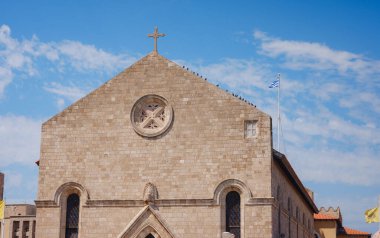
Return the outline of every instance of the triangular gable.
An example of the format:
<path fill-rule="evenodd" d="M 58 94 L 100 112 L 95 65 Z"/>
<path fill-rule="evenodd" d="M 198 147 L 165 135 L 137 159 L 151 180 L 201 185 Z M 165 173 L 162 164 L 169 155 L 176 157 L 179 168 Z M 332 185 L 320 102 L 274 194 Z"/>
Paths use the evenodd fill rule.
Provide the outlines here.
<path fill-rule="evenodd" d="M 87 102 L 98 94 L 101 94 L 108 89 L 107 88 L 111 86 L 114 81 L 121 80 L 123 81 L 129 79 L 127 80 L 135 79 L 134 74 L 137 68 L 144 68 L 152 62 L 161 62 L 165 67 L 158 69 L 163 72 L 170 68 L 176 68 L 180 70 L 181 74 L 177 73 L 184 76 L 179 78 L 185 78 L 195 80 L 198 82 L 204 83 L 204 87 L 208 88 L 208 93 L 212 92 L 219 95 L 219 97 L 228 95 L 234 102 L 242 103 L 242 105 L 249 106 L 249 108 L 259 112 L 266 115 L 265 113 L 258 109 L 251 103 L 243 99 L 229 93 L 209 82 L 208 82 L 206 78 L 202 78 L 199 74 L 195 74 L 195 72 L 189 71 L 188 68 L 182 67 L 176 63 L 171 61 L 170 60 L 155 52 L 151 52 L 151 53 L 142 58 L 121 72 L 116 76 L 112 78 L 91 92 L 69 106 L 43 123 L 43 125 L 51 123 L 59 118 L 64 116 L 73 112 L 80 111 L 84 106 L 88 106 Z M 144 80 L 139 79 L 139 86 L 142 85 Z"/>
<path fill-rule="evenodd" d="M 131 221 L 126 227 L 119 235 L 118 238 L 144 238 L 151 233 L 155 238 L 177 238 L 174 234 L 169 228 L 167 224 L 160 214 L 156 211 L 149 205 L 143 208 Z"/>

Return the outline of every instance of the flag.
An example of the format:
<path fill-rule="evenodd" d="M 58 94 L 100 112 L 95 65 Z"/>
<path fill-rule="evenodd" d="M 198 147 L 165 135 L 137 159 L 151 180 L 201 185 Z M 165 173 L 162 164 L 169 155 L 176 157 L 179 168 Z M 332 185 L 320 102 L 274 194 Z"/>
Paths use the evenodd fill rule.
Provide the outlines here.
<path fill-rule="evenodd" d="M 379 215 L 379 207 L 375 207 L 375 208 L 370 209 L 365 212 L 365 215 L 366 223 L 380 222 Z"/>
<path fill-rule="evenodd" d="M 272 82 L 269 86 L 269 88 L 275 88 L 279 87 L 279 80 L 276 80 Z"/>
<path fill-rule="evenodd" d="M 5 203 L 5 201 L 4 200 L 0 200 L 0 220 L 4 218 Z"/>

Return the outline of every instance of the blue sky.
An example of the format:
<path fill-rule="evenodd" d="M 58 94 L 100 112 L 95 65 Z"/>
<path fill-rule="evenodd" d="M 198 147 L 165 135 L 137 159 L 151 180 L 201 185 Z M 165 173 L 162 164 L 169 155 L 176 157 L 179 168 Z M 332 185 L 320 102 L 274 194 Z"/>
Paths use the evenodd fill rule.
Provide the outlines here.
<path fill-rule="evenodd" d="M 282 114 L 283 142 L 280 150 L 285 153 L 305 185 L 315 191 L 316 206 L 338 207 L 342 208 L 344 224 L 352 228 L 372 232 L 376 231 L 377 225 L 364 223 L 363 211 L 376 205 L 380 192 L 380 51 L 380 39 L 380 1 L 374 1 L 185 1 L 40 1 L 17 1 L 2 0 L 0 4 L 2 11 L 0 15 L 0 170 L 6 174 L 6 202 L 31 202 L 36 198 L 38 169 L 33 162 L 39 159 L 40 124 L 153 50 L 153 41 L 146 36 L 157 26 L 167 37 L 159 39 L 159 51 L 162 55 L 203 75 L 210 81 L 244 97 L 272 116 L 275 132 L 276 122 L 275 115 L 276 91 L 266 87 L 275 79 L 277 72 L 282 74 Z"/>

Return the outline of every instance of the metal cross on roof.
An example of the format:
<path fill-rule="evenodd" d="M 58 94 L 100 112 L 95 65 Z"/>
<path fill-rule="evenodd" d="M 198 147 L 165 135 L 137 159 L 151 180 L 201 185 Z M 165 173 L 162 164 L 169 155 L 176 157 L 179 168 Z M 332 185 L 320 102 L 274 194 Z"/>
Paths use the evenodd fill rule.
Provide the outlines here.
<path fill-rule="evenodd" d="M 156 26 L 153 34 L 148 34 L 148 37 L 150 37 L 154 38 L 154 52 L 157 52 L 157 39 L 160 37 L 164 37 L 165 35 L 166 34 L 158 33 L 158 29 Z"/>

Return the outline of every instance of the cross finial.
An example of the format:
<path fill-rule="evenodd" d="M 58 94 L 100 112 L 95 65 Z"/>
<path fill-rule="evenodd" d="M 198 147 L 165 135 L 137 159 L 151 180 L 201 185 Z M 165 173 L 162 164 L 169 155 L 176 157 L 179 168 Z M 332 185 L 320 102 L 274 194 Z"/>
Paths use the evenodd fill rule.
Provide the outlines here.
<path fill-rule="evenodd" d="M 160 37 L 164 37 L 165 35 L 166 34 L 158 33 L 158 27 L 155 27 L 154 33 L 150 34 L 148 34 L 148 37 L 150 37 L 154 38 L 154 52 L 158 53 L 156 52 L 158 52 L 157 49 L 157 39 Z"/>

